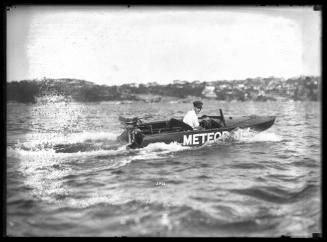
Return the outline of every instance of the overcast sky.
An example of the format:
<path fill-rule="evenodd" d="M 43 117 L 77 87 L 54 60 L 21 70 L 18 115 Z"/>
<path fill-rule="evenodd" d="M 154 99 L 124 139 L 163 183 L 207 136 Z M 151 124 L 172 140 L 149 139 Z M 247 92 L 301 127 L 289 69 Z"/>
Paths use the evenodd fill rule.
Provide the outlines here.
<path fill-rule="evenodd" d="M 56 78 L 76 78 L 108 85 L 128 83 L 136 83 L 157 82 L 166 85 L 174 80 L 201 81 L 211 81 L 227 79 L 244 79 L 250 77 L 264 77 L 273 76 L 287 78 L 302 75 L 320 75 L 321 69 L 321 11 L 314 11 L 311 6 L 299 7 L 217 7 L 145 7 L 105 6 L 61 6 L 16 6 L 7 12 L 7 81 L 27 79 Z"/>

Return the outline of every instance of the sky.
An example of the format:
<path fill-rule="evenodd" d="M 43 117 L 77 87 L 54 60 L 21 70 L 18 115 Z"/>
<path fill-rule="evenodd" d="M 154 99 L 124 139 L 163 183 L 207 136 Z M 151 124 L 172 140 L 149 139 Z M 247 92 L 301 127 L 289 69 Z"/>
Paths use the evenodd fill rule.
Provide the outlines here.
<path fill-rule="evenodd" d="M 125 6 L 32 6 L 16 5 L 7 12 L 7 81 L 30 79 L 55 78 L 69 78 L 80 79 L 106 85 L 118 85 L 126 83 L 141 83 L 156 82 L 160 84 L 167 84 L 177 80 L 196 81 L 208 81 L 241 79 L 272 76 L 287 78 L 303 75 L 312 75 L 319 76 L 321 72 L 321 12 L 313 10 L 312 6 L 289 7 L 223 6 L 190 7 L 182 6 L 133 6 L 129 7 Z"/>

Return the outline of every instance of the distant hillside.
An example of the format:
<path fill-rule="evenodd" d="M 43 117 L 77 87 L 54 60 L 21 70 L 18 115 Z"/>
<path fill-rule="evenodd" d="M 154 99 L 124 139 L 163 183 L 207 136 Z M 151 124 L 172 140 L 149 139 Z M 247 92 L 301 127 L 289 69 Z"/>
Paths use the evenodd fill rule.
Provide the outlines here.
<path fill-rule="evenodd" d="M 30 81 L 28 80 L 18 81 L 20 82 L 14 81 L 7 84 L 7 101 L 30 102 L 35 102 L 35 98 L 48 95 L 60 95 L 73 97 L 72 98 L 77 101 L 93 101 L 112 100 L 116 100 L 120 98 L 120 95 L 117 95 L 116 87 L 100 86 L 88 81 L 73 79 L 45 79 L 40 81 L 34 80 Z"/>
<path fill-rule="evenodd" d="M 320 99 L 320 77 L 304 76 L 285 80 L 284 79 L 271 77 L 267 78 L 250 78 L 243 80 L 205 82 L 195 81 L 191 82 L 175 80 L 172 84 L 164 85 L 160 85 L 156 83 L 138 84 L 126 84 L 118 86 L 114 86 L 98 85 L 84 80 L 70 79 L 52 79 L 15 81 L 7 83 L 7 100 L 27 103 L 36 101 L 36 98 L 49 95 L 60 95 L 70 97 L 75 101 L 84 102 L 110 101 L 115 100 L 121 101 L 123 100 L 153 102 L 160 102 L 163 97 L 172 97 L 180 99 L 191 97 L 207 98 L 221 100 L 238 100 L 242 101 L 251 100 L 260 101 L 284 99 L 303 100 L 307 100 L 316 101 Z"/>

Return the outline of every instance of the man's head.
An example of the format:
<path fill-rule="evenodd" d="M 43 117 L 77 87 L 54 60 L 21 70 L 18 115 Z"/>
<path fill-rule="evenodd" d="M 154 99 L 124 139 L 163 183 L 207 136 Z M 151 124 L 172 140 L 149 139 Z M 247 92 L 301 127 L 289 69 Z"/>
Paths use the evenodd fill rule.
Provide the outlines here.
<path fill-rule="evenodd" d="M 203 103 L 200 101 L 194 101 L 193 103 L 194 109 L 196 113 L 196 114 L 200 113 L 201 109 L 202 109 Z"/>

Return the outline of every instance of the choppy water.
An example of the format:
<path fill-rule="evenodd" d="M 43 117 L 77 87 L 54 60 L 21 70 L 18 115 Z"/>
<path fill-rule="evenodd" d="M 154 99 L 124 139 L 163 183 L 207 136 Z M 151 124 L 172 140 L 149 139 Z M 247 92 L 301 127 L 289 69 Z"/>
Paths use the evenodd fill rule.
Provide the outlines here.
<path fill-rule="evenodd" d="M 11 236 L 204 236 L 224 236 L 278 237 L 285 235 L 296 237 L 311 237 L 313 232 L 321 232 L 321 147 L 320 143 L 321 129 L 320 117 L 321 111 L 319 102 L 230 102 L 206 101 L 202 114 L 218 113 L 220 107 L 226 115 L 277 115 L 277 120 L 271 128 L 259 134 L 249 132 L 247 136 L 213 145 L 196 148 L 187 148 L 174 143 L 170 144 L 155 143 L 139 150 L 127 150 L 124 145 L 117 143 L 116 138 L 122 131 L 117 116 L 141 116 L 151 120 L 183 115 L 192 105 L 183 103 L 149 104 L 140 103 L 118 104 L 114 102 L 92 103 L 78 103 L 65 101 L 53 101 L 49 99 L 32 105 L 7 103 L 7 234 Z M 64 147 L 68 153 L 56 152 L 57 147 Z"/>

